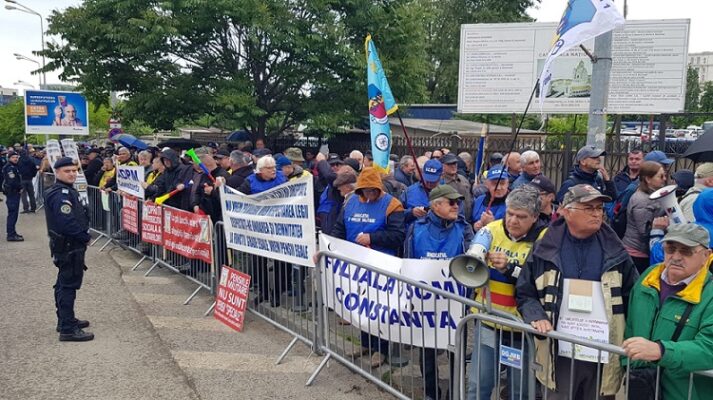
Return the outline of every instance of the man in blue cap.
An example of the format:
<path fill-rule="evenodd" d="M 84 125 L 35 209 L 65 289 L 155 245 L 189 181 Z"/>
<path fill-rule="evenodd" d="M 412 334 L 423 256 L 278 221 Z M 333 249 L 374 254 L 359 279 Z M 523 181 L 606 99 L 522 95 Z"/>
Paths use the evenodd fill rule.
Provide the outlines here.
<path fill-rule="evenodd" d="M 504 165 L 496 165 L 487 170 L 485 185 L 488 191 L 476 198 L 473 204 L 472 215 L 472 220 L 474 231 L 477 231 L 491 222 L 503 218 L 506 210 L 505 201 L 507 195 L 510 182 L 508 178 L 508 172 L 504 170 Z"/>
<path fill-rule="evenodd" d="M 45 211 L 51 254 L 55 265 L 58 269 L 57 279 L 54 288 L 55 302 L 58 320 L 57 329 L 60 341 L 89 341 L 94 339 L 94 334 L 81 330 L 89 326 L 89 322 L 75 318 L 74 307 L 77 290 L 81 287 L 85 266 L 84 262 L 87 245 L 91 238 L 88 232 L 89 228 L 89 220 L 86 206 L 80 199 L 79 193 L 73 186 L 76 180 L 78 172 L 78 165 L 70 157 L 63 157 L 56 161 L 54 165 L 56 183 L 49 188 L 45 194 Z"/>
<path fill-rule="evenodd" d="M 422 173 L 423 177 L 423 182 L 417 182 L 409 186 L 400 199 L 405 209 L 405 222 L 407 226 L 416 220 L 425 216 L 429 210 L 429 192 L 439 185 L 443 171 L 443 167 L 440 161 L 436 159 L 430 159 L 424 165 Z"/>

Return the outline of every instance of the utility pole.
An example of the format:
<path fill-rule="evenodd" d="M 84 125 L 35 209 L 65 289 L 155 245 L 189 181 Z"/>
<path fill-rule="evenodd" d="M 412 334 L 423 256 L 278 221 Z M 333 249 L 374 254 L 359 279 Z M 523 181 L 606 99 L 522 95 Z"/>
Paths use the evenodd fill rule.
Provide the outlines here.
<path fill-rule="evenodd" d="M 587 145 L 592 145 L 601 149 L 605 149 L 607 124 L 607 113 L 611 70 L 612 62 L 612 50 L 613 32 L 610 31 L 599 36 L 595 39 L 594 54 L 592 74 L 592 87 L 590 101 L 587 140 Z"/>

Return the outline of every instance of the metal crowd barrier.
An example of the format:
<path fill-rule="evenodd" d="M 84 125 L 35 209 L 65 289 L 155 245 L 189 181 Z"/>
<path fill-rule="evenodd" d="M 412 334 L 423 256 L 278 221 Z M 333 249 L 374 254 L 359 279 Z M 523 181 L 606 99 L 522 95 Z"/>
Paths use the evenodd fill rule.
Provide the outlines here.
<path fill-rule="evenodd" d="M 475 400 L 487 398 L 546 399 L 553 393 L 535 379 L 536 371 L 550 373 L 553 365 L 538 365 L 535 360 L 536 344 L 549 345 L 552 340 L 571 343 L 575 356 L 583 346 L 595 350 L 598 358 L 605 352 L 615 356 L 626 355 L 621 347 L 580 338 L 555 331 L 542 334 L 508 314 L 493 309 L 489 314 L 483 305 L 473 300 L 329 251 L 318 252 L 319 264 L 317 268 L 296 267 L 288 263 L 227 248 L 223 222 L 213 225 L 213 263 L 192 260 L 156 245 L 146 246 L 135 233 L 122 236 L 119 208 L 106 213 L 96 213 L 96 208 L 90 209 L 92 229 L 110 238 L 109 242 L 117 241 L 143 257 L 132 269 L 136 269 L 146 258 L 154 261 L 146 276 L 159 265 L 181 274 L 199 286 L 183 304 L 190 302 L 202 288 L 214 294 L 222 265 L 228 265 L 252 277 L 248 309 L 254 315 L 294 337 L 277 359 L 276 364 L 281 363 L 296 343 L 302 342 L 324 357 L 305 383 L 311 385 L 331 359 L 337 361 L 399 399 L 424 399 Z M 422 294 L 416 301 L 421 308 L 431 300 L 435 308 L 436 298 L 448 299 L 447 312 L 474 307 L 480 312 L 467 314 L 453 327 L 447 324 L 447 339 L 441 344 L 436 334 L 435 349 L 418 346 L 425 342 L 426 328 L 412 323 L 408 330 L 401 329 L 395 334 L 381 326 L 384 317 L 368 318 L 367 327 L 380 330 L 378 337 L 366 334 L 337 314 L 347 315 L 343 302 L 337 301 L 335 293 L 325 293 L 329 282 L 334 286 L 335 274 L 326 274 L 325 256 L 348 263 L 350 268 L 356 268 L 393 279 L 400 288 L 409 286 Z M 687 397 L 691 399 L 695 392 L 694 381 L 702 378 L 713 379 L 712 371 L 690 372 Z M 602 381 L 602 362 L 592 369 L 596 380 L 592 387 L 599 388 Z M 407 310 L 399 295 L 394 305 L 388 297 L 385 309 Z M 580 365 L 571 358 L 566 361 L 569 365 L 570 379 Z M 571 400 L 584 393 L 574 393 L 574 386 L 562 388 Z M 119 195 L 110 194 L 110 207 L 120 207 Z M 370 307 L 374 302 L 367 289 L 362 307 Z M 624 383 L 618 395 L 628 399 L 629 387 Z M 630 369 L 628 365 L 624 366 L 623 382 L 629 381 Z M 102 204 L 90 195 L 90 205 Z M 658 368 L 656 382 L 660 382 L 662 370 Z M 656 392 L 656 399 L 662 398 L 662 393 Z M 590 396 L 600 398 L 598 391 Z M 620 362 L 616 356 L 611 362 Z M 205 314 L 212 312 L 214 304 Z"/>
<path fill-rule="evenodd" d="M 102 191 L 99 187 L 93 186 L 87 186 L 87 195 L 89 214 L 89 220 L 90 230 L 98 235 L 90 245 L 91 247 L 103 238 L 107 238 L 107 242 L 101 247 L 100 251 L 102 251 L 112 242 L 111 233 L 113 229 L 111 226 L 112 219 L 109 217 L 110 211 L 104 210 L 102 198 Z"/>
<path fill-rule="evenodd" d="M 208 263 L 202 260 L 191 259 L 162 247 L 156 255 L 156 262 L 145 274 L 147 277 L 153 270 L 159 264 L 183 276 L 190 281 L 198 285 L 194 292 L 182 303 L 186 306 L 197 295 L 200 290 L 205 289 L 214 295 L 215 276 L 215 257 L 212 262 Z M 164 205 L 163 209 L 177 209 Z M 210 228 L 212 231 L 213 227 L 211 224 Z"/>
<path fill-rule="evenodd" d="M 48 173 L 40 172 L 36 177 L 33 183 L 35 190 L 36 203 L 38 211 L 44 207 L 44 195 L 47 188 L 54 184 L 55 180 L 54 174 Z"/>

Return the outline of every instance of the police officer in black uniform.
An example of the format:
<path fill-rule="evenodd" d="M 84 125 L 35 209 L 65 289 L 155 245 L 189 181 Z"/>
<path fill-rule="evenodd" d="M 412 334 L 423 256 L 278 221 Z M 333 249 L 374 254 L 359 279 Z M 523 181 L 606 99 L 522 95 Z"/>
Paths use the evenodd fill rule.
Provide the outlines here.
<path fill-rule="evenodd" d="M 60 332 L 59 341 L 88 341 L 94 338 L 94 334 L 81 330 L 89 326 L 89 321 L 76 319 L 74 312 L 74 305 L 77 291 L 81 286 L 83 275 L 86 268 L 84 262 L 87 245 L 91 238 L 88 232 L 89 228 L 89 221 L 87 209 L 73 185 L 77 178 L 78 168 L 77 164 L 69 157 L 63 157 L 56 161 L 54 166 L 56 181 L 45 193 L 45 209 L 51 254 L 55 265 L 58 269 L 58 275 L 54 289 L 58 320 L 57 330 Z"/>
<path fill-rule="evenodd" d="M 20 173 L 18 168 L 19 154 L 13 151 L 8 153 L 8 163 L 2 168 L 3 182 L 3 190 L 6 196 L 8 213 L 6 225 L 7 225 L 7 241 L 12 242 L 24 241 L 24 238 L 16 232 L 16 225 L 19 213 L 19 207 L 22 187 Z"/>

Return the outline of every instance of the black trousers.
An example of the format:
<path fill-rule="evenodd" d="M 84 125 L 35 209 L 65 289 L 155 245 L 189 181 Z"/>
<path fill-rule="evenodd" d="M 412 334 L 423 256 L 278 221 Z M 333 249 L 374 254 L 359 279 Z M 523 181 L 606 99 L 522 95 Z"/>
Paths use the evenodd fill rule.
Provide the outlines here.
<path fill-rule="evenodd" d="M 68 253 L 56 254 L 53 257 L 54 264 L 58 269 L 58 273 L 56 282 L 54 286 L 54 293 L 56 310 L 61 333 L 73 333 L 77 328 L 77 319 L 74 312 L 74 305 L 76 298 L 76 291 L 80 289 L 83 278 L 86 246 Z"/>
<path fill-rule="evenodd" d="M 23 211 L 28 211 L 28 196 L 29 198 L 29 210 L 34 211 L 36 210 L 36 200 L 34 188 L 32 180 L 21 180 L 22 190 L 22 199 Z"/>

